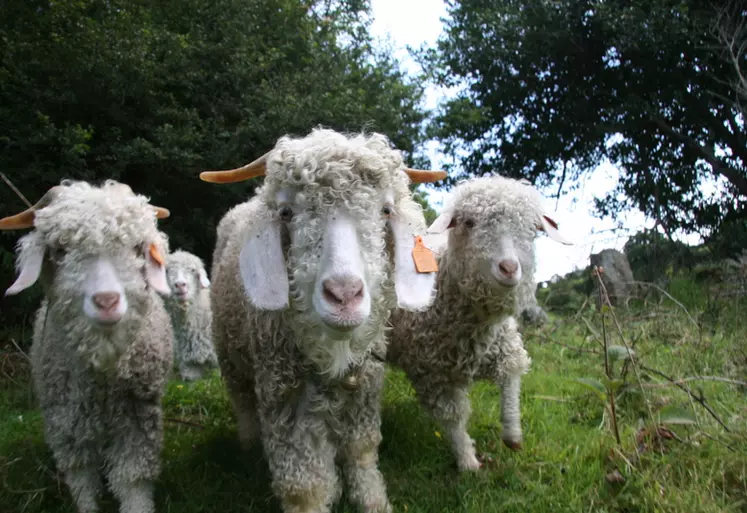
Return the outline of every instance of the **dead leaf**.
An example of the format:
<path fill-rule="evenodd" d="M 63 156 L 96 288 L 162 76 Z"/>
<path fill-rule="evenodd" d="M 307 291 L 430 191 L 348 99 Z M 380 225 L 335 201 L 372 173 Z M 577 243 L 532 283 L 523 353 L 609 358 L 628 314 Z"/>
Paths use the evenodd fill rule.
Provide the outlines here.
<path fill-rule="evenodd" d="M 608 483 L 615 484 L 620 484 L 625 482 L 624 476 L 616 468 L 614 470 L 606 474 L 605 478 Z"/>

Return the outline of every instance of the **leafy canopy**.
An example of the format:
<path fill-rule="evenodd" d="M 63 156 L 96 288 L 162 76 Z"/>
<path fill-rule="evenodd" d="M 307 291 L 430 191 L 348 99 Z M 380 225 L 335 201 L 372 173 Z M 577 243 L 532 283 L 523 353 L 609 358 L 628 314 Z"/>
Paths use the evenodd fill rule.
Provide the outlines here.
<path fill-rule="evenodd" d="M 596 201 L 599 214 L 610 215 L 633 206 L 652 217 L 667 231 L 681 229 L 709 234 L 727 221 L 744 223 L 747 192 L 747 133 L 737 71 L 745 62 L 744 52 L 735 60 L 718 34 L 722 28 L 747 50 L 747 31 L 737 22 L 747 16 L 747 8 L 739 3 L 731 4 L 731 10 L 695 0 L 467 0 L 449 3 L 450 17 L 436 49 L 421 55 L 436 83 L 443 86 L 461 86 L 461 94 L 445 103 L 432 126 L 432 134 L 443 141 L 446 153 L 460 160 L 462 176 L 495 172 L 528 179 L 543 186 L 563 187 L 593 170 L 604 158 L 619 166 L 621 174 L 617 189 Z M 708 194 L 714 182 L 721 188 L 717 194 Z"/>
<path fill-rule="evenodd" d="M 175 243 L 209 258 L 217 218 L 252 191 L 255 182 L 222 186 L 206 184 L 197 178 L 200 170 L 237 167 L 264 153 L 284 134 L 304 135 L 319 123 L 340 130 L 358 131 L 364 128 L 385 132 L 399 149 L 411 154 L 422 137 L 422 86 L 408 80 L 388 51 L 376 49 L 367 33 L 369 3 L 360 1 L 261 0 L 168 0 L 153 3 L 130 0 L 99 2 L 94 0 L 20 1 L 2 2 L 0 22 L 0 167 L 32 202 L 63 177 L 97 181 L 110 178 L 127 182 L 137 191 L 151 196 L 153 203 L 172 209 L 172 217 L 162 224 Z M 0 193 L 5 215 L 24 208 L 19 199 L 3 184 Z M 9 250 L 17 233 L 0 239 Z"/>
<path fill-rule="evenodd" d="M 201 170 L 231 168 L 247 163 L 272 148 L 278 138 L 286 134 L 305 135 L 317 124 L 344 131 L 376 130 L 385 133 L 410 159 L 423 136 L 422 85 L 408 79 L 388 50 L 377 48 L 368 33 L 369 4 L 360 0 L 166 0 L 155 2 L 132 0 L 9 0 L 0 2 L 0 168 L 32 203 L 64 177 L 98 182 L 110 178 L 128 183 L 136 191 L 150 196 L 153 203 L 171 209 L 172 217 L 160 223 L 174 247 L 181 247 L 210 261 L 217 220 L 232 206 L 246 198 L 260 180 L 221 186 L 204 183 L 197 178 Z M 0 233 L 0 289 L 13 281 L 13 251 L 19 233 Z M 28 294 L 3 307 L 8 324 L 33 307 L 39 299 Z M 26 206 L 0 181 L 0 217 L 21 211 Z"/>

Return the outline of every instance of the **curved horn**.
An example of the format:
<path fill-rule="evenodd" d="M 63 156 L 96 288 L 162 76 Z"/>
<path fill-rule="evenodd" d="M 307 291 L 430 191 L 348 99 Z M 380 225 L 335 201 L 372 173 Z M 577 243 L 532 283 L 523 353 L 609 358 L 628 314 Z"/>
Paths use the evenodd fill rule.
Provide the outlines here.
<path fill-rule="evenodd" d="M 214 183 L 232 183 L 247 180 L 259 176 L 264 176 L 266 169 L 266 159 L 269 152 L 259 158 L 248 164 L 239 168 L 221 171 L 205 171 L 200 174 L 200 179 L 207 182 Z"/>
<path fill-rule="evenodd" d="M 57 185 L 49 189 L 35 205 L 24 211 L 18 214 L 0 219 L 0 230 L 18 230 L 33 227 L 35 216 L 35 212 L 43 208 L 53 201 L 60 192 L 61 186 Z"/>
<path fill-rule="evenodd" d="M 404 170 L 408 175 L 412 183 L 426 183 L 435 182 L 443 179 L 447 177 L 447 173 L 443 171 L 421 170 L 414 169 L 408 168 L 404 168 Z"/>
<path fill-rule="evenodd" d="M 131 187 L 127 183 L 118 182 L 111 180 L 109 186 L 125 193 L 135 195 L 135 194 Z M 149 204 L 149 205 L 156 213 L 157 219 L 162 219 L 170 217 L 170 211 L 164 208 Z"/>
<path fill-rule="evenodd" d="M 155 205 L 150 205 L 152 209 L 156 212 L 156 215 L 157 219 L 162 219 L 167 218 L 171 215 L 169 210 L 162 207 L 154 206 Z"/>

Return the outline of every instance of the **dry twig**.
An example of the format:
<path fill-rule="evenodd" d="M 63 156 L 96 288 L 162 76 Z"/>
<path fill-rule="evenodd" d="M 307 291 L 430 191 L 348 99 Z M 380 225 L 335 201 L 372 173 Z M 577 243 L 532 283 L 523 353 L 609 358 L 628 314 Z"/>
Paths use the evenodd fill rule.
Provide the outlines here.
<path fill-rule="evenodd" d="M 28 208 L 32 208 L 32 205 L 18 189 L 14 185 L 4 174 L 0 172 L 0 176 L 5 182 L 18 196 L 27 206 Z"/>
<path fill-rule="evenodd" d="M 23 351 L 13 338 L 10 339 L 11 342 L 20 354 L 30 363 L 31 361 L 30 357 Z"/>
<path fill-rule="evenodd" d="M 660 287 L 652 283 L 636 281 L 631 282 L 625 282 L 631 284 L 647 286 L 655 289 L 667 297 L 673 302 L 681 308 L 685 313 L 689 319 L 700 332 L 701 326 L 696 322 L 687 309 L 684 305 Z"/>
<path fill-rule="evenodd" d="M 602 335 L 604 355 L 605 376 L 611 381 L 613 378 L 609 361 L 607 336 L 604 310 L 602 310 Z M 600 286 L 599 288 L 600 304 L 602 307 L 609 304 L 609 299 L 601 277 L 603 271 L 601 267 L 595 266 L 592 271 L 592 275 L 597 278 Z M 617 423 L 617 419 L 614 393 L 610 389 L 609 397 L 611 416 L 616 441 L 620 446 L 621 440 Z"/>
<path fill-rule="evenodd" d="M 599 351 L 586 349 L 565 344 L 553 339 L 545 334 L 539 334 L 542 339 L 565 348 L 582 353 L 594 354 L 597 355 L 601 353 Z"/>
<path fill-rule="evenodd" d="M 747 382 L 742 381 L 718 376 L 691 376 L 683 378 L 676 379 L 667 383 L 661 383 L 649 384 L 643 385 L 647 388 L 662 388 L 693 381 L 714 381 L 743 386 L 747 386 Z"/>
<path fill-rule="evenodd" d="M 730 432 L 731 431 L 720 418 L 705 401 L 705 398 L 694 394 L 688 387 L 660 371 L 644 365 L 639 365 L 642 369 L 660 376 L 687 393 L 690 398 L 696 401 L 703 406 L 714 419 L 722 426 L 725 431 Z"/>
<path fill-rule="evenodd" d="M 184 420 L 180 419 L 170 418 L 163 419 L 167 422 L 169 422 L 181 424 L 201 429 L 205 429 L 205 426 L 202 425 L 197 423 Z"/>

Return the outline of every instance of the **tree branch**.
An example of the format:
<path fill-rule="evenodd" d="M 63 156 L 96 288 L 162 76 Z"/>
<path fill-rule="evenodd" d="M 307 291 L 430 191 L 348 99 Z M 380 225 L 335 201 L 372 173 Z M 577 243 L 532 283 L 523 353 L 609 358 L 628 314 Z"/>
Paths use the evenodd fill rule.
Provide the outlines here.
<path fill-rule="evenodd" d="M 678 140 L 687 146 L 698 151 L 701 155 L 712 167 L 714 172 L 723 176 L 733 185 L 735 186 L 741 195 L 747 196 L 747 178 L 738 170 L 726 164 L 716 156 L 713 150 L 690 137 L 675 130 L 659 116 L 654 116 L 653 120 L 662 131 L 671 137 Z"/>
<path fill-rule="evenodd" d="M 727 59 L 733 68 L 736 76 L 732 85 L 739 96 L 747 101 L 747 78 L 742 68 L 744 55 L 747 51 L 747 22 L 742 14 L 741 2 L 730 2 L 720 10 L 713 26 L 713 32 L 721 44 L 726 48 Z M 745 112 L 744 107 L 741 112 Z"/>
<path fill-rule="evenodd" d="M 22 201 L 26 204 L 28 208 L 32 208 L 32 204 L 25 197 L 15 186 L 3 173 L 0 173 L 0 177 Z"/>

